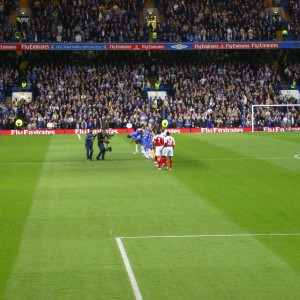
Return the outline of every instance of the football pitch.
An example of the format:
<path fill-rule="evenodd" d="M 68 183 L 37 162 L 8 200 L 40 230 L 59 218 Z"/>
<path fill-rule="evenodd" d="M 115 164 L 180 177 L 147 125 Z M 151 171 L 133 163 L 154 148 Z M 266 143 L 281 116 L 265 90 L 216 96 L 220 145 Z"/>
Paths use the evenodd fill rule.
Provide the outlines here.
<path fill-rule="evenodd" d="M 113 151 L 106 153 L 106 161 L 85 161 L 84 135 L 24 136 L 0 136 L 0 299 L 10 300 L 103 299 L 142 299 L 146 300 L 175 299 L 299 299 L 300 291 L 300 135 L 296 131 L 283 133 L 173 134 L 176 141 L 173 170 L 157 170 L 152 162 L 141 155 L 133 155 L 135 145 L 124 135 L 116 135 L 110 140 Z M 94 142 L 94 159 L 99 150 Z"/>

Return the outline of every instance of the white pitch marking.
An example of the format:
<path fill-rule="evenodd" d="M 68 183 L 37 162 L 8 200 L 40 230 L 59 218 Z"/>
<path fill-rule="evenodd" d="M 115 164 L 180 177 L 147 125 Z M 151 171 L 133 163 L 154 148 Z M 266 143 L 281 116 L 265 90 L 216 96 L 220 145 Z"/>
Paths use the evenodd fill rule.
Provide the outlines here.
<path fill-rule="evenodd" d="M 295 159 L 291 157 L 271 157 L 269 158 L 208 158 L 198 159 L 188 160 L 191 161 L 229 161 L 248 160 L 286 160 Z M 78 163 L 86 163 L 86 160 L 82 161 L 56 161 L 50 162 L 52 161 L 28 162 L 0 162 L 0 165 L 9 165 L 7 164 L 16 165 L 39 164 L 54 164 L 73 163 L 71 164 Z M 109 160 L 109 162 L 118 162 L 118 163 L 122 162 L 133 161 L 131 160 Z M 182 161 L 189 161 L 184 159 L 183 159 Z"/>
<path fill-rule="evenodd" d="M 242 233 L 240 234 L 210 234 L 190 235 L 179 235 L 159 236 L 129 236 L 119 237 L 116 239 L 143 239 L 168 238 L 192 238 L 211 237 L 242 237 L 261 236 L 300 236 L 300 233 L 252 233 L 246 234 L 248 233 Z"/>
<path fill-rule="evenodd" d="M 82 161 L 48 161 L 30 162 L 0 162 L 0 165 L 28 165 L 45 164 L 82 164 L 80 163 L 86 164 L 86 160 Z M 131 160 L 109 160 L 109 162 L 115 163 L 119 163 L 133 161 Z"/>
<path fill-rule="evenodd" d="M 117 243 L 123 260 L 128 276 L 134 293 L 135 297 L 136 300 L 141 300 L 143 299 L 138 286 L 135 276 L 132 269 L 128 258 L 123 244 L 121 240 L 121 238 L 116 238 Z"/>
<path fill-rule="evenodd" d="M 294 156 L 295 158 L 300 159 L 300 154 L 298 154 Z"/>
<path fill-rule="evenodd" d="M 79 140 L 81 140 L 81 137 L 79 133 L 78 135 L 77 135 Z"/>

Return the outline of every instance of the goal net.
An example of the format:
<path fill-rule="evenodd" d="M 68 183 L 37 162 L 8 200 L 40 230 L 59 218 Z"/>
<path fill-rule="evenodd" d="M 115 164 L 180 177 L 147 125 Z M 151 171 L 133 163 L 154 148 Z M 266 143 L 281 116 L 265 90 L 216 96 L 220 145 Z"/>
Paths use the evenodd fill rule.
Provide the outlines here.
<path fill-rule="evenodd" d="M 269 128 L 278 127 L 282 128 L 282 131 L 286 130 L 289 131 L 296 127 L 300 127 L 300 104 L 273 104 L 267 105 L 261 104 L 263 105 L 252 105 L 251 118 L 251 122 L 252 132 L 257 131 L 263 131 L 265 127 Z"/>

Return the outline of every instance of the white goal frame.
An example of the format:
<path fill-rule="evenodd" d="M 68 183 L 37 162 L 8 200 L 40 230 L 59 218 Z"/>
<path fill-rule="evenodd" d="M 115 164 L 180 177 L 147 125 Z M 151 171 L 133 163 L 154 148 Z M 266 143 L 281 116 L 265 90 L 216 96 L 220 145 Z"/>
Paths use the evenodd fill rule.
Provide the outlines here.
<path fill-rule="evenodd" d="M 300 104 L 268 104 L 270 105 L 264 104 L 255 104 L 257 105 L 252 105 L 251 110 L 251 129 L 252 127 L 251 131 L 254 132 L 254 108 L 257 107 L 293 107 L 297 106 L 295 107 L 300 107 Z"/>

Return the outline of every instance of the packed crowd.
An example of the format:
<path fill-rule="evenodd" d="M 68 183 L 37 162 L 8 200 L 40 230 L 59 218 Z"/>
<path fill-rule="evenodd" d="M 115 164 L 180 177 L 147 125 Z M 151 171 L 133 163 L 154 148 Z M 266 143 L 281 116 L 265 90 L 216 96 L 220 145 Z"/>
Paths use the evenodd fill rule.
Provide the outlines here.
<path fill-rule="evenodd" d="M 282 62 L 282 71 L 284 75 L 286 82 L 292 85 L 298 86 L 299 88 L 300 84 L 300 62 L 299 51 L 294 49 L 287 52 L 282 52 L 282 53 L 279 58 Z"/>
<path fill-rule="evenodd" d="M 300 0 L 284 0 L 286 1 L 282 1 L 286 4 L 287 7 L 286 10 L 289 14 L 290 18 L 289 29 L 288 27 L 290 34 L 291 32 L 291 39 L 294 39 L 299 40 L 300 38 Z"/>
<path fill-rule="evenodd" d="M 119 0 L 110 1 L 98 0 L 58 1 L 54 0 L 38 1 L 30 1 L 30 7 L 32 14 L 28 21 L 18 22 L 14 28 L 8 21 L 8 17 L 15 5 L 11 5 L 14 0 L 1 0 L 4 13 L 6 19 L 1 24 L 0 41 L 8 42 L 21 39 L 25 42 L 43 42 L 47 41 L 58 42 L 148 42 L 154 28 L 140 20 L 139 12 L 143 10 L 145 0 L 136 1 L 132 0 L 125 1 Z M 299 0 L 292 0 L 287 3 L 286 9 L 290 15 L 290 19 L 279 15 L 275 17 L 270 13 L 266 12 L 266 1 L 246 0 L 248 1 L 238 0 L 223 1 L 217 0 L 155 0 L 155 4 L 163 18 L 157 25 L 157 40 L 164 42 L 190 42 L 213 41 L 233 41 L 276 40 L 276 30 L 288 29 L 290 39 L 300 41 Z"/>
<path fill-rule="evenodd" d="M 266 11 L 266 1 L 262 0 L 258 1 L 252 0 L 243 1 L 241 0 L 237 1 L 231 0 L 226 2 L 217 0 L 200 1 L 188 0 L 181 1 L 171 0 L 157 0 L 156 2 L 160 11 L 165 17 L 163 23 L 157 28 L 159 40 L 167 42 L 172 41 L 200 42 L 203 41 L 243 41 L 266 40 L 277 40 L 276 32 L 285 29 L 289 31 L 291 39 L 300 40 L 299 22 L 285 18 L 279 15 L 275 17 L 272 13 Z"/>
<path fill-rule="evenodd" d="M 0 60 L 0 103 L 4 102 L 6 98 L 11 96 L 12 91 L 17 90 L 20 81 L 18 68 L 19 70 L 19 58 L 21 57 L 16 56 L 15 53 L 11 52 L 3 52 L 5 53 L 1 53 Z"/>
<path fill-rule="evenodd" d="M 30 1 L 31 16 L 29 20 L 17 21 L 15 28 L 12 25 L 2 29 L 0 40 L 5 42 L 18 40 L 20 39 L 24 42 L 43 42 L 47 41 L 52 42 L 119 42 L 148 41 L 149 37 L 149 29 L 147 25 L 140 25 L 139 20 L 139 11 L 143 6 L 144 0 L 136 1 L 131 0 L 127 1 L 116 0 L 114 1 L 96 1 L 92 0 L 76 1 L 58 1 L 48 0 L 46 1 Z"/>
<path fill-rule="evenodd" d="M 16 7 L 16 2 L 13 0 L 0 0 L 0 42 L 3 41 L 12 41 L 13 39 L 13 28 L 9 21 L 9 17 L 12 12 L 15 11 Z"/>
<path fill-rule="evenodd" d="M 224 127 L 251 126 L 251 104 L 270 104 L 299 103 L 300 99 L 285 99 L 279 92 L 282 82 L 279 74 L 273 63 L 276 52 L 261 52 L 259 57 L 254 57 L 251 51 L 242 51 L 238 53 L 221 51 L 219 52 L 191 52 L 188 57 L 181 52 L 163 53 L 155 52 L 149 56 L 146 52 L 127 53 L 87 53 L 33 54 L 28 58 L 28 67 L 24 79 L 27 83 L 27 89 L 33 92 L 33 98 L 29 103 L 25 99 L 17 104 L 6 105 L 2 102 L 0 112 L 0 129 L 13 129 L 17 118 L 23 119 L 27 129 L 43 129 L 51 124 L 52 128 L 124 128 L 130 122 L 135 129 L 143 125 L 154 126 L 160 124 L 163 119 L 167 119 L 170 127 Z M 291 126 L 299 126 L 299 107 L 287 109 L 270 109 L 264 108 L 255 112 L 255 125 L 277 126 L 286 117 L 291 117 Z M 168 96 L 164 98 L 148 99 L 147 92 L 151 87 L 151 73 L 161 82 L 160 89 L 168 91 Z M 0 78 L 3 89 L 9 88 L 18 77 L 18 72 L 7 68 Z"/>

